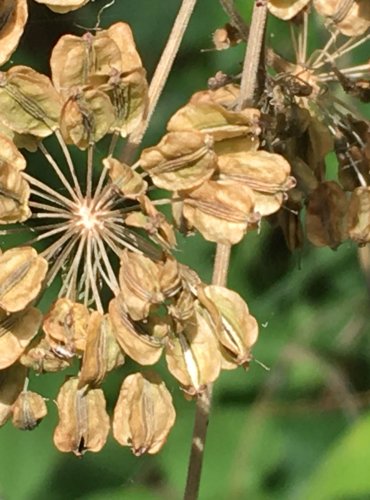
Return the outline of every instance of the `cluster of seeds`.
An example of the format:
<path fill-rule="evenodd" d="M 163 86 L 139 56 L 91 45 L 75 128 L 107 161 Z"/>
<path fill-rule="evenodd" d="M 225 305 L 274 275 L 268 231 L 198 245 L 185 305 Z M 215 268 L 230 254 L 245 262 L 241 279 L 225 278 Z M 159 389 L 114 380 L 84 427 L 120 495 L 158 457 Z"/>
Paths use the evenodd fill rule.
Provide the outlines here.
<path fill-rule="evenodd" d="M 293 19 L 292 38 L 297 61 L 288 61 L 271 49 L 267 50 L 265 83 L 253 108 L 241 109 L 238 76 L 218 74 L 210 80 L 210 89 L 195 93 L 168 121 L 167 132 L 157 145 L 143 150 L 134 165 L 114 157 L 118 142 L 134 133 L 146 118 L 149 100 L 147 78 L 129 26 L 122 21 L 94 34 L 62 36 L 51 55 L 51 79 L 25 66 L 14 66 L 0 74 L 0 225 L 7 245 L 0 257 L 0 425 L 10 419 L 21 429 L 33 429 L 48 412 L 44 398 L 30 390 L 30 373 L 58 372 L 67 368 L 76 370 L 61 387 L 56 401 L 60 419 L 54 435 L 55 446 L 63 452 L 99 451 L 105 444 L 111 426 L 101 385 L 107 373 L 120 367 L 128 357 L 141 366 L 155 365 L 163 354 L 169 371 L 189 399 L 198 397 L 220 374 L 221 370 L 248 366 L 258 334 L 258 325 L 241 296 L 225 287 L 203 284 L 196 272 L 176 260 L 176 229 L 187 235 L 197 230 L 209 241 L 225 245 L 236 245 L 248 232 L 258 229 L 262 219 L 275 220 L 282 228 L 291 251 L 302 246 L 304 238 L 301 212 L 306 212 L 306 237 L 315 244 L 336 247 L 348 236 L 361 245 L 370 241 L 368 220 L 369 190 L 369 123 L 350 114 L 347 103 L 331 92 L 331 81 L 363 100 L 368 100 L 368 64 L 346 70 L 336 66 L 337 59 L 366 40 L 369 23 L 365 2 L 358 1 L 339 16 L 334 2 L 313 2 L 318 11 L 329 19 L 330 38 L 324 49 L 307 57 L 308 14 L 309 1 L 269 2 L 270 11 L 283 19 Z M 113 415 L 112 428 L 115 439 L 138 454 L 159 452 L 176 418 L 170 393 L 157 373 L 140 370 L 124 379 Z M 0 44 L 6 44 L 9 57 L 23 28 L 15 20 L 26 3 L 21 1 L 0 12 Z M 245 30 L 229 24 L 214 35 L 217 50 L 243 41 Z M 155 187 L 169 191 L 174 222 L 170 223 L 156 206 L 168 200 L 151 201 L 149 191 Z M 326 179 L 325 156 L 335 150 L 339 164 L 338 182 Z M 30 172 L 20 148 L 27 150 L 27 159 L 37 150 L 44 162 Z M 45 315 L 37 306 L 49 287 L 57 294 Z M 61 11 L 80 7 L 86 1 L 62 2 L 46 2 Z M 62 161 L 51 154 L 47 145 L 53 135 L 61 151 Z M 112 136 L 106 157 L 101 160 L 96 143 L 102 144 L 107 136 Z M 21 234 L 23 242 L 9 249 L 13 240 L 5 236 Z M 84 163 L 74 158 L 77 150 L 84 152 Z M 343 33 L 348 39 L 339 45 Z"/>

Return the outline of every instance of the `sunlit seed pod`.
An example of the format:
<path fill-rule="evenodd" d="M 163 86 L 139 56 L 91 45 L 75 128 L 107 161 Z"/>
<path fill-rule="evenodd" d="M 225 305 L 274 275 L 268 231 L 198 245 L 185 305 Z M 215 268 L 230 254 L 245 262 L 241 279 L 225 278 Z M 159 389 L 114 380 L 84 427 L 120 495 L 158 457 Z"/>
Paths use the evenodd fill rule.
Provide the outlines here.
<path fill-rule="evenodd" d="M 3 0 L 0 5 L 0 45 L 1 49 L 0 54 L 0 65 L 3 65 L 11 56 L 15 50 L 23 33 L 28 16 L 27 0 Z"/>
<path fill-rule="evenodd" d="M 209 135 L 204 135 L 198 131 L 188 131 L 171 132 L 165 135 L 157 146 L 151 147 L 143 150 L 140 160 L 140 164 L 144 170 L 149 173 L 153 181 L 158 187 L 174 191 L 189 189 L 198 186 L 211 177 L 217 165 L 217 158 L 213 150 L 213 140 Z"/>
<path fill-rule="evenodd" d="M 13 412 L 12 422 L 15 427 L 21 430 L 32 430 L 40 424 L 41 420 L 47 415 L 47 409 L 45 399 L 37 393 L 29 391 L 23 391 L 18 397 L 13 407 L 12 414 Z"/>
<path fill-rule="evenodd" d="M 268 8 L 271 13 L 275 16 L 283 20 L 290 20 L 298 14 L 309 4 L 310 0 L 268 0 Z"/>
<path fill-rule="evenodd" d="M 100 384 L 108 372 L 122 365 L 125 359 L 122 351 L 113 333 L 113 329 L 111 321 L 108 315 L 103 315 L 97 312 L 93 312 L 90 317 L 89 323 L 87 331 L 86 346 L 83 357 L 81 371 L 80 371 L 78 388 L 81 388 L 88 384 L 91 386 L 96 386 Z"/>
<path fill-rule="evenodd" d="M 97 452 L 101 450 L 105 444 L 107 439 L 110 426 L 109 417 L 106 411 L 106 404 L 104 395 L 102 389 L 91 389 L 86 391 L 82 389 L 78 389 L 78 378 L 69 378 L 62 386 L 59 392 L 56 402 L 58 409 L 59 421 L 54 433 L 54 443 L 58 450 L 64 452 L 72 452 L 77 456 L 81 456 L 87 451 Z"/>
<path fill-rule="evenodd" d="M 130 374 L 124 381 L 121 387 L 119 397 L 115 407 L 112 426 L 114 438 L 123 446 L 129 446 L 135 455 L 139 456 L 145 453 L 154 454 L 160 451 L 164 444 L 171 429 L 174 424 L 176 415 L 172 402 L 172 397 L 161 378 L 153 372 Z"/>
<path fill-rule="evenodd" d="M 17 361 L 17 360 L 23 353 L 34 337 L 36 336 L 41 325 L 42 315 L 38 309 L 31 307 L 23 311 L 9 315 L 5 313 L 0 313 L 0 370 L 8 367 Z"/>

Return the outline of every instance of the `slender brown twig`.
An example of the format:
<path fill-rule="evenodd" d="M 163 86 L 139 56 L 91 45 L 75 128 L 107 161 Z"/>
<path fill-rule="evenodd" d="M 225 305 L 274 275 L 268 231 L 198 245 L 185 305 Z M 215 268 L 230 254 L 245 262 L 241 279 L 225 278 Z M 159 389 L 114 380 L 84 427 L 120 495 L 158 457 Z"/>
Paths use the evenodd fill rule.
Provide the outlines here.
<path fill-rule="evenodd" d="M 193 11 L 196 4 L 197 0 L 183 0 L 174 23 L 166 45 L 164 49 L 149 86 L 149 103 L 146 115 L 138 127 L 130 136 L 121 155 L 121 160 L 130 163 L 135 152 L 141 143 L 169 75 L 182 40 Z"/>
<path fill-rule="evenodd" d="M 209 384 L 204 392 L 198 397 L 197 401 L 192 443 L 189 462 L 187 481 L 185 491 L 184 500 L 194 500 L 198 497 L 207 431 L 208 423 L 211 409 L 213 385 Z M 238 105 L 239 110 L 252 104 L 257 84 L 257 77 L 264 37 L 267 14 L 267 3 L 262 5 L 256 2 L 253 12 L 251 26 L 243 70 L 240 98 Z M 231 250 L 231 245 L 225 244 L 218 244 L 216 248 L 216 252 L 212 282 L 214 284 L 222 286 L 226 286 Z M 232 4 L 221 0 L 223 6 Z"/>

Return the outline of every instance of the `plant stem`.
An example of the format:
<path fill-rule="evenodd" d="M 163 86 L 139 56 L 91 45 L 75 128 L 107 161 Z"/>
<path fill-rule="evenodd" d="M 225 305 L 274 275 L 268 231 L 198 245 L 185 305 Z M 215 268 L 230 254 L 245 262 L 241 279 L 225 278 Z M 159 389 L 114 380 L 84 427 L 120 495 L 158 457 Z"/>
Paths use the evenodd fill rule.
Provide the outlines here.
<path fill-rule="evenodd" d="M 191 449 L 189 461 L 187 481 L 184 497 L 184 500 L 195 500 L 198 496 L 206 436 L 212 400 L 212 396 L 213 384 L 209 384 L 204 392 L 198 396 L 196 404 L 196 410 Z M 218 244 L 216 248 L 216 252 L 212 282 L 215 285 L 225 286 L 226 284 L 231 249 L 231 245 L 225 244 Z"/>
<path fill-rule="evenodd" d="M 262 3 L 256 2 L 253 11 L 251 26 L 245 58 L 244 62 L 242 80 L 238 108 L 242 109 L 253 104 L 253 102 L 258 81 L 257 77 L 263 44 L 265 31 L 265 25 L 267 17 L 267 2 Z M 209 384 L 206 389 L 197 399 L 196 410 L 191 449 L 190 454 L 186 487 L 185 489 L 184 500 L 195 500 L 198 498 L 208 423 L 211 409 L 212 401 L 213 384 Z M 231 245 L 218 243 L 216 249 L 212 284 L 222 286 L 226 286 L 231 250 Z M 223 7 L 231 3 L 221 0 Z"/>
<path fill-rule="evenodd" d="M 138 147 L 141 143 L 168 77 L 174 62 L 177 53 L 197 1 L 198 0 L 183 0 L 165 47 L 150 83 L 148 95 L 149 99 L 147 113 L 141 122 L 139 126 L 130 136 L 121 155 L 121 160 L 127 163 L 129 163 Z"/>
<path fill-rule="evenodd" d="M 239 110 L 253 105 L 258 78 L 258 71 L 260 63 L 261 55 L 264 39 L 265 30 L 267 15 L 267 0 L 262 3 L 257 1 L 254 5 L 250 30 L 244 63 L 241 84 L 239 103 Z"/>

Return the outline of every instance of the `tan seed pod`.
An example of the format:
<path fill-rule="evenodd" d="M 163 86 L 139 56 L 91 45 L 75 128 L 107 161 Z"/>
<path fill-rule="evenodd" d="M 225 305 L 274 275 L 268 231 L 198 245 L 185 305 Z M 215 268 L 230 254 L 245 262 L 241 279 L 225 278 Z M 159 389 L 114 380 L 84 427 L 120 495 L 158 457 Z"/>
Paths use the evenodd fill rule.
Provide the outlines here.
<path fill-rule="evenodd" d="M 52 347 L 45 338 L 38 338 L 31 342 L 19 360 L 22 365 L 33 370 L 37 373 L 52 372 L 60 371 L 70 366 L 71 362 L 71 356 L 66 356 L 66 351 L 61 349 L 56 346 Z"/>
<path fill-rule="evenodd" d="M 316 10 L 323 16 L 329 19 L 338 29 L 341 33 L 347 36 L 359 36 L 365 33 L 370 25 L 370 3 L 366 0 L 314 0 L 313 3 Z"/>
<path fill-rule="evenodd" d="M 225 50 L 236 45 L 242 41 L 239 31 L 235 27 L 228 23 L 227 23 L 221 28 L 216 29 L 212 36 L 213 43 L 216 50 Z"/>
<path fill-rule="evenodd" d="M 21 247 L 8 250 L 0 256 L 0 307 L 9 313 L 17 312 L 22 310 L 36 298 L 40 291 L 48 268 L 47 262 L 44 258 L 39 256 L 36 251 L 31 247 Z"/>
<path fill-rule="evenodd" d="M 113 25 L 107 30 L 98 31 L 95 36 L 90 33 L 86 33 L 81 37 L 70 35 L 65 35 L 60 38 L 54 48 L 50 60 L 53 82 L 58 91 L 67 94 L 71 88 L 97 83 L 95 78 L 100 77 L 99 84 L 106 83 L 112 75 L 130 74 L 142 68 L 141 60 L 136 48 L 131 29 L 127 24 L 119 22 Z"/>
<path fill-rule="evenodd" d="M 27 0 L 2 0 L 0 7 L 0 66 L 7 62 L 15 50 L 23 33 L 25 24 L 26 24 L 28 16 Z"/>
<path fill-rule="evenodd" d="M 61 358 L 64 350 L 67 356 L 72 357 L 77 353 L 80 354 L 84 351 L 86 343 L 87 332 L 89 321 L 89 312 L 85 305 L 70 300 L 66 298 L 60 298 L 55 302 L 50 310 L 45 317 L 43 325 L 43 329 L 46 335 L 46 339 L 48 343 L 55 352 L 60 352 Z"/>
<path fill-rule="evenodd" d="M 284 199 L 284 193 L 295 186 L 295 179 L 290 176 L 290 164 L 280 155 L 263 151 L 247 151 L 249 152 L 233 153 L 219 157 L 219 176 L 221 180 L 231 181 L 237 183 L 244 184 L 253 190 L 255 203 L 254 210 L 262 216 L 270 215 L 280 209 Z"/>
<path fill-rule="evenodd" d="M 58 450 L 62 452 L 72 452 L 78 456 L 82 456 L 86 451 L 97 452 L 101 450 L 105 444 L 107 439 L 110 426 L 109 417 L 106 411 L 106 403 L 103 391 L 100 389 L 91 389 L 87 391 L 78 388 L 78 378 L 69 378 L 62 386 L 59 392 L 56 403 L 58 408 L 59 421 L 54 433 L 54 443 Z"/>
<path fill-rule="evenodd" d="M 80 8 L 89 2 L 89 0 L 34 0 L 41 4 L 45 4 L 49 9 L 55 12 L 63 14 Z"/>
<path fill-rule="evenodd" d="M 221 353 L 217 336 L 215 331 L 216 327 L 209 314 L 199 303 L 195 302 L 194 307 L 194 316 L 184 323 L 183 330 L 178 333 L 168 340 L 166 347 L 166 359 L 169 371 L 181 384 L 188 395 L 193 396 L 197 395 L 204 391 L 206 385 L 216 380 L 219 375 L 221 367 Z"/>
<path fill-rule="evenodd" d="M 243 237 L 249 228 L 261 218 L 254 211 L 254 194 L 252 190 L 245 185 L 234 182 L 222 182 L 208 181 L 198 188 L 188 192 L 184 200 L 183 211 L 183 215 L 190 227 L 194 227 L 209 241 L 228 244 L 237 244 Z"/>
<path fill-rule="evenodd" d="M 42 317 L 41 313 L 35 308 L 29 308 L 25 311 L 10 315 L 2 313 L 0 317 L 0 370 L 7 368 L 15 362 L 23 353 L 32 340 L 36 335 L 41 325 Z"/>
<path fill-rule="evenodd" d="M 69 144 L 74 144 L 78 147 L 83 150 L 93 143 L 97 142 L 105 136 L 108 132 L 115 119 L 113 107 L 108 96 L 99 90 L 91 89 L 83 92 L 79 90 L 66 101 L 61 111 L 60 124 L 61 131 L 65 140 Z"/>
<path fill-rule="evenodd" d="M 235 292 L 224 287 L 213 285 L 199 288 L 198 295 L 199 299 L 202 304 L 208 311 L 213 319 L 216 311 L 219 316 L 221 321 L 221 329 L 216 328 L 215 331 L 220 342 L 226 351 L 227 359 L 236 365 L 241 365 L 248 366 L 251 356 L 251 349 L 257 340 L 258 336 L 258 325 L 256 320 L 249 312 L 248 306 L 240 296 Z"/>
<path fill-rule="evenodd" d="M 319 184 L 318 188 L 311 193 L 308 199 L 306 218 L 306 231 L 308 240 L 316 246 L 328 246 L 334 249 L 348 237 L 347 228 L 347 218 L 348 202 L 345 194 L 338 184 L 334 181 L 327 181 Z"/>
<path fill-rule="evenodd" d="M 310 0 L 268 0 L 268 8 L 271 13 L 275 16 L 283 20 L 289 20 L 296 16 L 302 10 L 307 6 Z"/>
<path fill-rule="evenodd" d="M 20 134 L 30 134 L 42 138 L 51 135 L 59 126 L 59 119 L 61 108 L 61 102 L 60 97 L 52 85 L 49 78 L 25 66 L 14 66 L 6 72 L 0 73 L 0 120 L 8 127 L 12 130 Z"/>
<path fill-rule="evenodd" d="M 259 123 L 260 113 L 258 109 L 249 108 L 238 112 L 227 109 L 217 102 L 215 92 L 211 91 L 198 92 L 193 96 L 188 104 L 178 110 L 171 118 L 167 126 L 168 132 L 175 132 L 187 130 L 199 130 L 204 134 L 208 134 L 216 141 L 220 141 L 236 137 L 250 135 L 256 135 L 260 132 Z"/>
<path fill-rule="evenodd" d="M 21 172 L 16 168 L 9 164 L 3 164 L 2 166 L 0 160 L 0 224 L 6 224 L 18 222 L 23 222 L 29 218 L 31 214 L 28 204 L 30 193 L 29 185 L 24 179 Z"/>
<path fill-rule="evenodd" d="M 19 151 L 12 140 L 7 136 L 0 133 L 0 167 L 1 171 L 5 166 L 10 166 L 15 169 L 19 171 L 24 170 L 26 166 L 26 161 L 22 154 Z"/>
<path fill-rule="evenodd" d="M 93 312 L 90 317 L 87 333 L 86 347 L 84 352 L 78 387 L 79 389 L 88 384 L 92 386 L 99 385 L 103 380 L 106 374 L 124 363 L 124 355 L 112 331 L 112 326 L 111 321 L 108 315 L 104 316 L 97 312 Z"/>
<path fill-rule="evenodd" d="M 17 363 L 16 363 L 6 369 L 0 371 L 0 426 L 4 425 L 11 415 L 14 402 L 15 402 L 23 389 L 26 378 L 27 370 L 25 367 Z"/>
<path fill-rule="evenodd" d="M 151 365 L 157 362 L 162 354 L 163 346 L 163 340 L 159 337 L 147 333 L 139 323 L 136 324 L 131 321 L 127 314 L 123 302 L 119 296 L 110 302 L 109 307 L 109 312 L 113 327 L 113 332 L 118 342 L 125 353 L 141 365 Z"/>
<path fill-rule="evenodd" d="M 217 165 L 217 157 L 212 149 L 213 143 L 212 138 L 197 131 L 180 131 L 178 132 L 171 132 L 165 135 L 157 146 L 144 149 L 141 155 L 140 161 L 141 167 L 149 173 L 153 181 L 158 187 L 174 191 L 191 189 L 201 184 L 211 177 Z"/>
<path fill-rule="evenodd" d="M 146 192 L 148 186 L 147 182 L 143 180 L 143 178 L 128 165 L 121 162 L 111 157 L 103 159 L 103 165 L 108 170 L 109 176 L 114 186 L 128 199 L 137 199 Z"/>
<path fill-rule="evenodd" d="M 124 249 L 121 255 L 121 264 L 119 276 L 119 280 L 121 289 L 121 296 L 126 308 L 127 312 L 134 321 L 145 319 L 149 314 L 151 306 L 163 302 L 164 296 L 161 290 L 160 273 L 161 275 L 161 266 L 150 259 L 140 254 Z"/>
<path fill-rule="evenodd" d="M 130 446 L 134 454 L 139 456 L 145 453 L 155 454 L 162 448 L 175 421 L 176 414 L 172 402 L 172 397 L 161 378 L 151 371 L 145 374 L 139 373 L 129 375 L 124 381 L 121 387 L 119 397 L 115 407 L 112 427 L 114 438 L 123 446 Z"/>
<path fill-rule="evenodd" d="M 15 427 L 21 430 L 33 430 L 47 414 L 47 407 L 44 398 L 35 392 L 27 391 L 23 391 L 18 397 L 13 407 L 13 413 L 12 422 Z"/>

